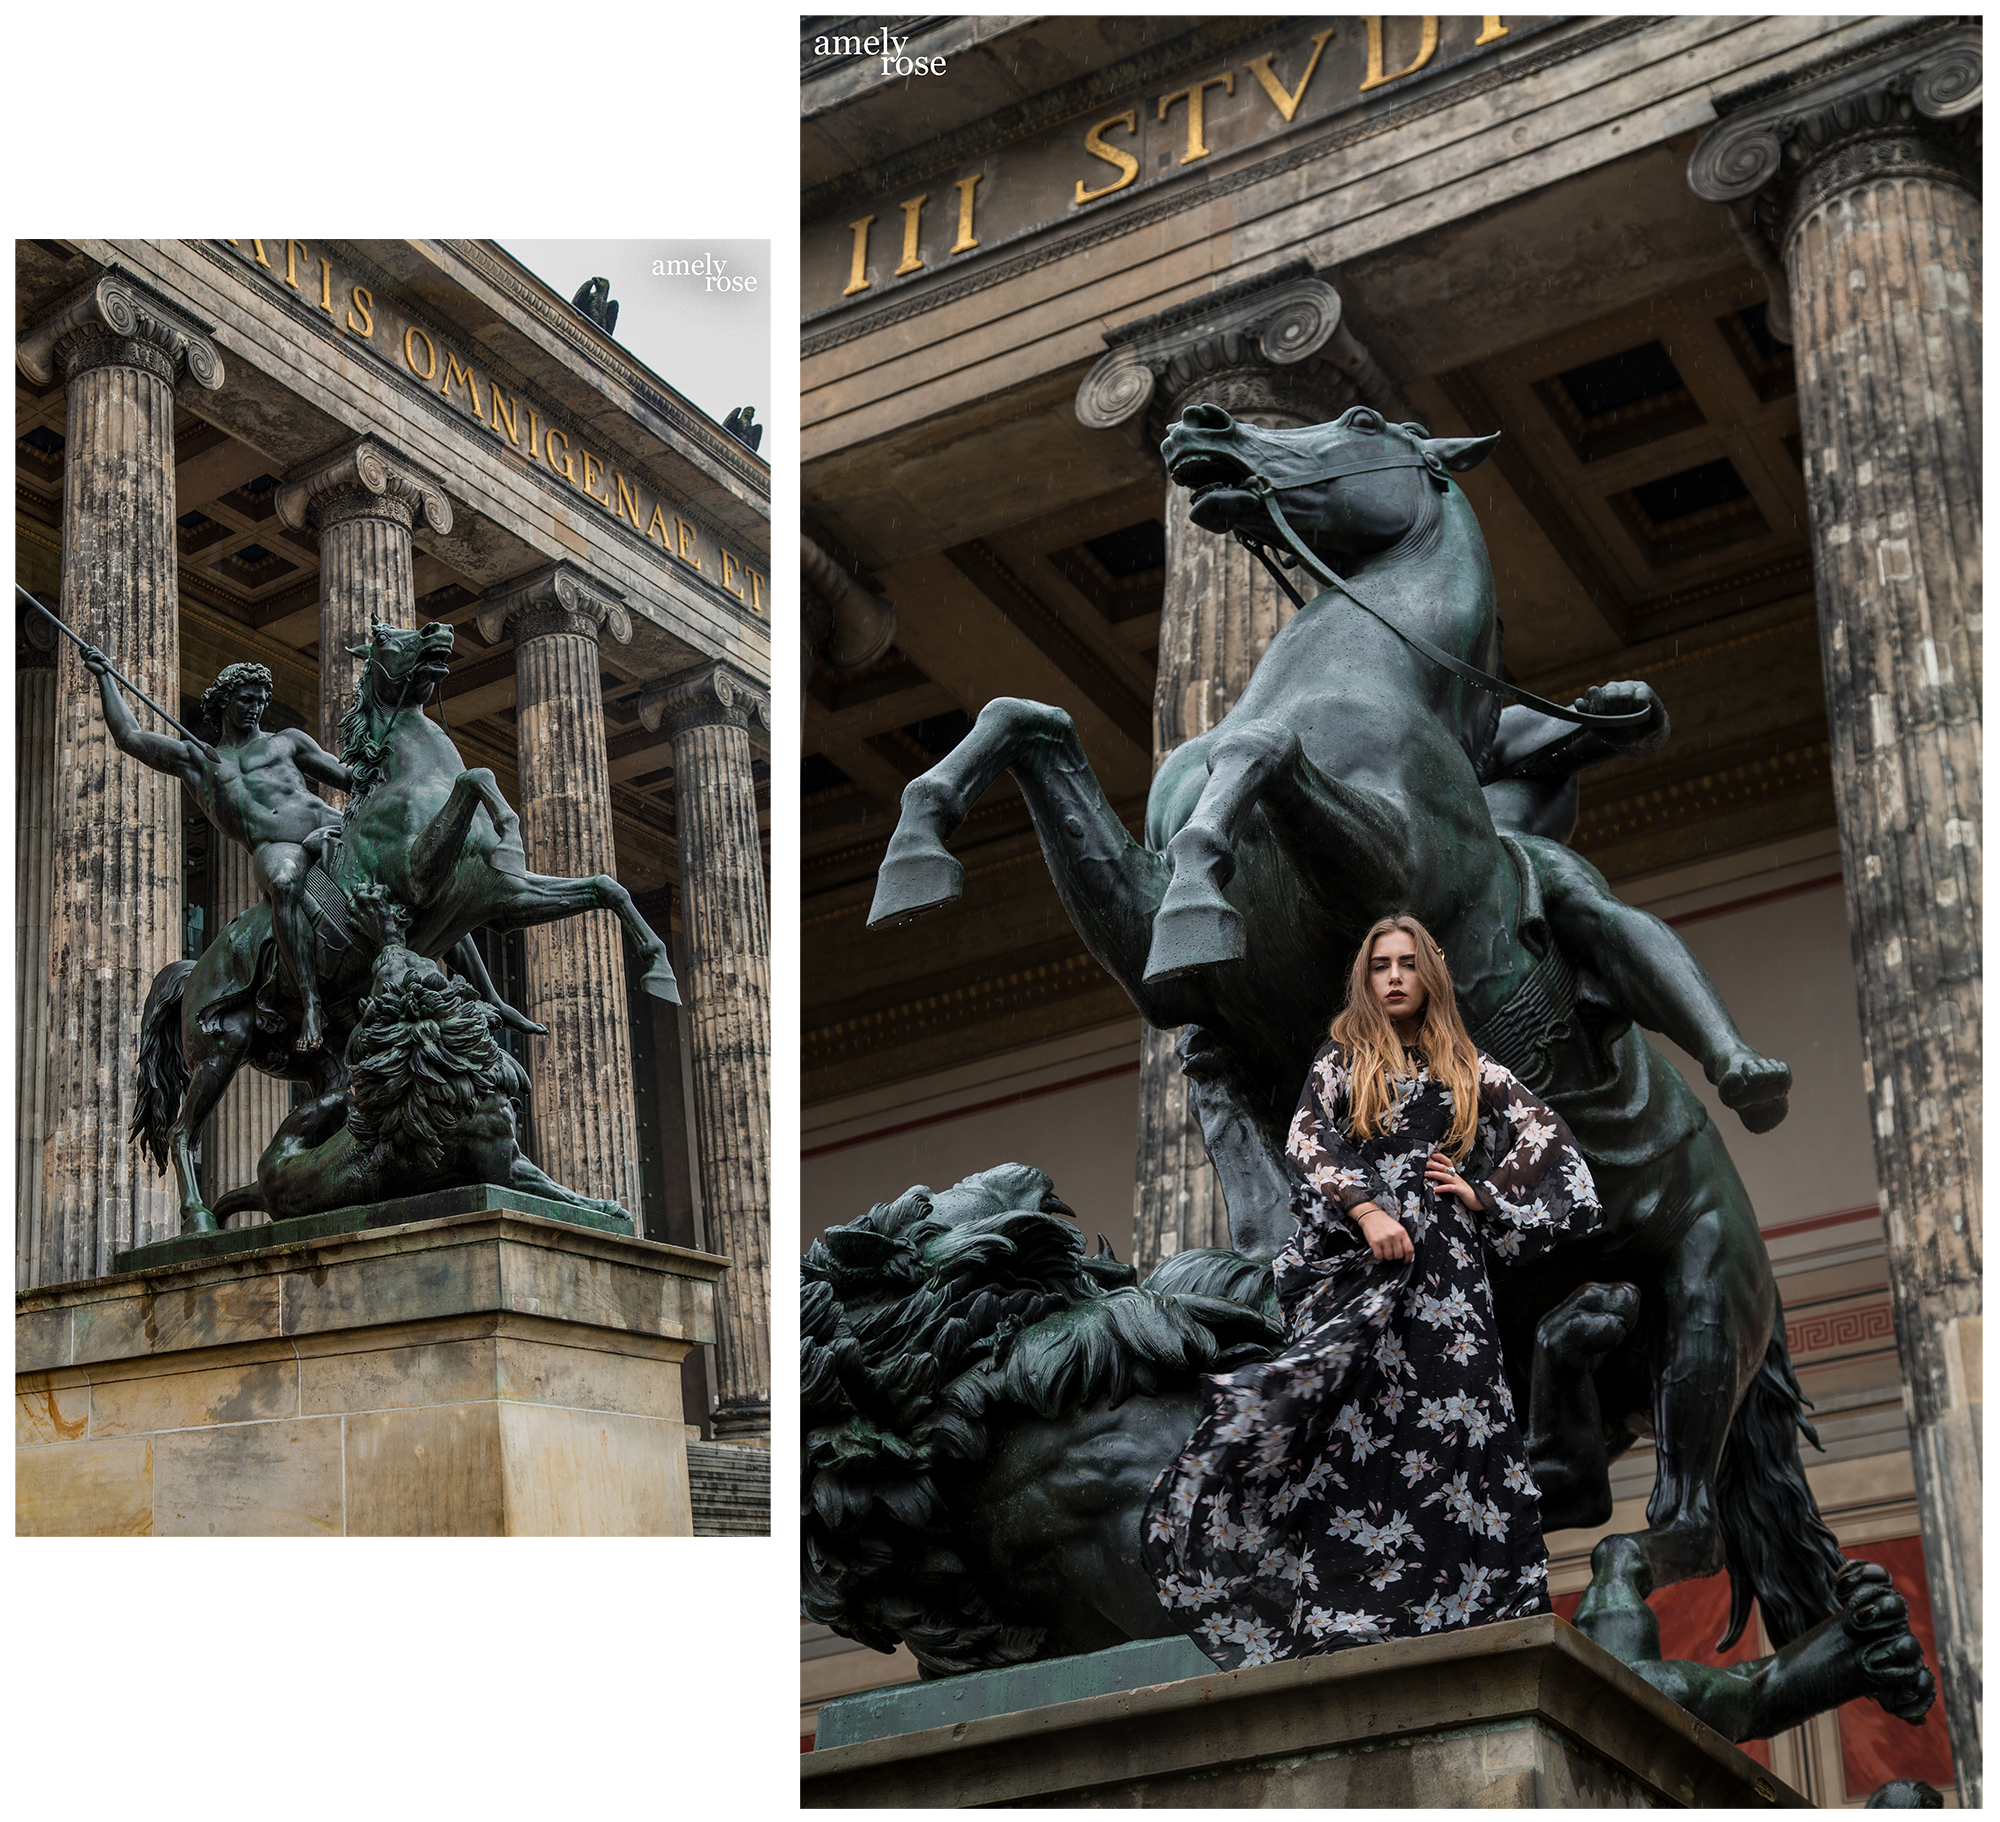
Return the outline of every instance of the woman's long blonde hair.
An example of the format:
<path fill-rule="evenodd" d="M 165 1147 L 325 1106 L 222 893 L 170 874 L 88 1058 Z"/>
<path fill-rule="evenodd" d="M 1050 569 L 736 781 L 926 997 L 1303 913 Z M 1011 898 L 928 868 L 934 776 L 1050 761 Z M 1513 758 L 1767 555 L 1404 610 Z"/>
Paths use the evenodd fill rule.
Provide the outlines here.
<path fill-rule="evenodd" d="M 1378 938 L 1392 932 L 1403 932 L 1415 940 L 1417 977 L 1427 997 L 1417 1046 L 1431 1073 L 1451 1093 L 1455 1117 L 1441 1149 L 1462 1161 L 1472 1149 L 1478 1122 L 1478 1055 L 1459 1014 L 1443 952 L 1419 920 L 1405 913 L 1379 919 L 1367 933 L 1352 964 L 1346 1004 L 1333 1021 L 1330 1035 L 1346 1048 L 1352 1083 L 1350 1104 L 1353 1136 L 1363 1140 L 1377 1136 L 1395 1101 L 1390 1079 L 1404 1071 L 1403 1046 L 1370 982 L 1371 953 Z"/>

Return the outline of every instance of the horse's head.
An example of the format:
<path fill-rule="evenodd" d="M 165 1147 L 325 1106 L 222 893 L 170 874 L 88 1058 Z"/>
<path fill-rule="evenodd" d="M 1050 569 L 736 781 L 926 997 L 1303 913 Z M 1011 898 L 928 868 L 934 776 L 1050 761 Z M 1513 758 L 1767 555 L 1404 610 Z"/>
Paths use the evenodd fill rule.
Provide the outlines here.
<path fill-rule="evenodd" d="M 435 621 L 416 629 L 392 627 L 377 619 L 373 621 L 371 642 L 365 647 L 347 649 L 366 659 L 361 693 L 390 706 L 422 701 L 447 676 L 456 634 L 449 624 Z"/>
<path fill-rule="evenodd" d="M 1191 405 L 1168 431 L 1161 448 L 1172 481 L 1193 491 L 1189 517 L 1203 529 L 1223 534 L 1235 531 L 1283 545 L 1265 502 L 1271 494 L 1280 495 L 1287 520 L 1319 551 L 1330 556 L 1355 557 L 1395 545 L 1437 516 L 1439 495 L 1450 491 L 1449 474 L 1472 468 L 1489 450 L 1498 437 L 1432 438 L 1421 424 L 1392 424 L 1366 406 L 1356 406 L 1329 423 L 1289 430 L 1266 429 L 1239 422 L 1217 405 Z"/>

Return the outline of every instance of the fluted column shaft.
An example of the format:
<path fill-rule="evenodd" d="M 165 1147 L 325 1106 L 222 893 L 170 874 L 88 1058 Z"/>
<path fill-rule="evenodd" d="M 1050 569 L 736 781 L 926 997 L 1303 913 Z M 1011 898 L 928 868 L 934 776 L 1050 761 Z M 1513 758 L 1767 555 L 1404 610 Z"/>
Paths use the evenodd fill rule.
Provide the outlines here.
<path fill-rule="evenodd" d="M 539 1164 L 551 1177 L 580 1193 L 619 1200 L 639 1220 L 641 1190 L 622 932 L 613 912 L 602 910 L 525 931 L 526 1011 L 550 1031 L 531 1045 L 534 1127 Z M 528 863 L 535 872 L 581 877 L 615 873 L 615 850 L 598 659 L 602 610 L 587 596 L 558 599 L 554 577 L 516 595 L 522 602 L 506 616 L 515 641 L 520 812 Z"/>
<path fill-rule="evenodd" d="M 53 630 L 24 613 L 17 647 L 17 869 L 16 873 L 17 1215 L 16 1282 L 23 1289 L 38 1283 L 43 1239 L 42 1147 L 44 1139 L 46 1072 L 50 1030 L 47 1022 L 49 932 L 52 889 L 52 836 L 56 678 Z"/>
<path fill-rule="evenodd" d="M 643 700 L 654 726 L 665 720 L 673 745 L 679 863 L 687 949 L 685 984 L 706 1242 L 731 1262 L 719 1288 L 717 1312 L 718 1440 L 768 1444 L 770 1432 L 770 942 L 753 775 L 750 723 L 769 723 L 768 699 L 720 666 L 711 665 Z"/>
<path fill-rule="evenodd" d="M 352 703 L 364 662 L 348 649 L 367 646 L 375 618 L 401 628 L 415 624 L 415 599 L 410 511 L 405 502 L 344 501 L 328 512 L 319 525 L 320 583 L 320 743 L 330 751 L 339 751 L 338 729 Z"/>
<path fill-rule="evenodd" d="M 207 1183 L 211 1202 L 227 1191 L 254 1181 L 262 1151 L 290 1109 L 289 1084 L 246 1066 L 238 1070 L 212 1116 L 203 1141 Z M 235 842 L 217 835 L 214 840 L 216 897 L 214 930 L 209 940 L 218 941 L 233 920 L 259 903 L 249 852 Z M 268 1223 L 271 1217 L 259 1209 L 234 1218 L 236 1227 Z"/>
<path fill-rule="evenodd" d="M 1169 486 L 1165 509 L 1167 562 L 1154 703 L 1154 770 L 1182 743 L 1216 726 L 1237 700 L 1272 639 L 1297 610 L 1253 554 L 1234 541 L 1205 532 L 1188 521 L 1186 491 Z M 1174 1048 L 1176 1033 L 1143 1027 L 1134 1210 L 1134 1257 L 1142 1273 L 1174 1251 L 1230 1245 L 1227 1209 Z M 1169 423 L 1194 402 L 1219 402 L 1237 419 L 1269 428 L 1291 428 L 1320 420 L 1316 412 L 1283 399 L 1259 370 L 1240 368 L 1215 374 L 1177 394 L 1158 417 Z"/>
<path fill-rule="evenodd" d="M 399 628 L 415 625 L 412 532 L 420 521 L 439 534 L 448 533 L 453 520 L 449 503 L 437 483 L 377 438 L 364 437 L 294 473 L 273 499 L 279 520 L 293 531 L 309 531 L 317 535 L 320 557 L 320 743 L 330 751 L 339 752 L 338 729 L 352 702 L 363 661 L 349 650 L 368 645 L 374 618 Z"/>
<path fill-rule="evenodd" d="M 144 1002 L 154 976 L 181 953 L 181 807 L 176 783 L 116 750 L 103 717 L 97 684 L 66 641 L 57 656 L 55 711 L 56 760 L 52 811 L 53 893 L 49 939 L 43 1229 L 37 1283 L 53 1283 L 108 1274 L 115 1250 L 167 1237 L 175 1230 L 176 1196 L 127 1136 L 136 1101 L 135 1075 Z M 68 360 L 61 603 L 71 628 L 112 655 L 122 672 L 155 700 L 174 701 L 179 689 L 172 364 L 142 342 L 103 339 L 72 350 Z"/>
<path fill-rule="evenodd" d="M 1980 208 L 1975 196 L 1875 144 L 1873 158 L 1848 151 L 1853 178 L 1804 207 L 1787 246 L 1836 794 L 1894 1309 L 1947 1714 L 1965 1803 L 1978 1802 L 1981 1590 L 1980 1335 L 1981 1326 L 1980 557 Z"/>

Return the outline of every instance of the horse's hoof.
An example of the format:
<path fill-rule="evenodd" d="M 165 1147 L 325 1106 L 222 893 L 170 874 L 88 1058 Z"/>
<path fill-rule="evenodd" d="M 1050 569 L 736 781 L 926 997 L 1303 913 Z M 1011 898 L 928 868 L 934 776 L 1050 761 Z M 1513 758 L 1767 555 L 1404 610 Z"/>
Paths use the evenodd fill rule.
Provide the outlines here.
<path fill-rule="evenodd" d="M 962 894 L 964 869 L 939 843 L 912 844 L 899 854 L 893 841 L 890 852 L 878 871 L 877 888 L 867 921 L 870 928 L 901 923 L 955 901 Z"/>
<path fill-rule="evenodd" d="M 1584 1373 L 1593 1372 L 1600 1361 L 1627 1337 L 1639 1311 L 1640 1299 L 1636 1286 L 1624 1283 L 1609 1284 L 1589 1283 L 1582 1286 L 1542 1318 L 1537 1328 L 1537 1344 L 1546 1354 L 1551 1365 Z"/>
<path fill-rule="evenodd" d="M 682 1003 L 674 973 L 669 963 L 663 959 L 650 968 L 642 978 L 642 987 L 647 994 L 671 1004 L 677 1005 Z M 535 1027 L 535 1029 L 546 1035 L 546 1027 Z"/>
<path fill-rule="evenodd" d="M 204 1207 L 182 1210 L 182 1234 L 217 1234 L 223 1230 L 211 1210 Z"/>
<path fill-rule="evenodd" d="M 1171 895 L 1154 919 L 1145 983 L 1152 984 L 1178 978 L 1241 959 L 1246 952 L 1240 915 L 1220 895 L 1173 904 Z"/>

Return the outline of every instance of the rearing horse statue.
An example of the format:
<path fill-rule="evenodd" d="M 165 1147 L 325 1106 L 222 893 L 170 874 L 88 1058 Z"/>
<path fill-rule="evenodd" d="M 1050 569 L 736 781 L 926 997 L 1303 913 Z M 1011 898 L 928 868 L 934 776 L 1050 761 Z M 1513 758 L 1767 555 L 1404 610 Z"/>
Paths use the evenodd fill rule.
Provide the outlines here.
<path fill-rule="evenodd" d="M 314 959 L 327 1017 L 327 1042 L 319 1051 L 293 1051 L 299 1003 L 277 958 L 267 903 L 239 915 L 197 961 L 172 963 L 156 977 L 148 997 L 141 1038 L 141 1099 L 133 1131 L 163 1167 L 170 1157 L 178 1180 L 183 1232 L 214 1232 L 218 1224 L 198 1186 L 191 1142 L 245 1062 L 273 1075 L 309 1083 L 316 1097 L 336 1092 L 346 1077 L 340 1054 L 358 1019 L 376 953 L 349 917 L 347 895 L 363 884 L 383 887 L 410 914 L 406 946 L 420 957 L 469 959 L 465 939 L 480 926 L 512 931 L 597 909 L 612 910 L 647 966 L 641 985 L 656 998 L 679 1003 L 667 949 L 637 912 L 626 889 L 608 875 L 574 879 L 529 873 L 516 817 L 488 768 L 467 769 L 448 733 L 424 708 L 448 671 L 454 629 L 439 621 L 414 630 L 390 627 L 376 620 L 354 702 L 341 726 L 342 756 L 358 775 L 337 843 L 326 846 L 307 884 L 319 927 Z"/>
<path fill-rule="evenodd" d="M 1292 1233 L 1284 1136 L 1310 1061 L 1343 997 L 1346 963 L 1375 918 L 1409 910 L 1440 936 L 1473 1037 L 1564 1114 L 1593 1167 L 1606 1209 L 1603 1231 L 1528 1273 L 1497 1264 L 1493 1279 L 1510 1374 L 1522 1394 L 1546 1529 L 1601 1526 L 1611 1515 L 1609 1461 L 1650 1430 L 1659 1463 L 1645 1531 L 1604 1539 L 1595 1555 L 1591 1616 L 1606 1625 L 1670 1582 L 1732 1570 L 1732 1641 L 1756 1596 L 1779 1644 L 1833 1613 L 1840 1551 L 1819 1517 L 1796 1456 L 1801 1410 L 1770 1265 L 1745 1189 L 1700 1102 L 1636 1028 L 1635 1016 L 1689 1049 L 1755 1130 L 1781 1118 L 1789 1071 L 1751 1049 L 1672 932 L 1618 902 L 1587 862 L 1520 825 L 1503 835 L 1482 787 L 1499 779 L 1566 778 L 1565 769 L 1663 740 L 1665 712 L 1644 684 L 1610 684 L 1573 710 L 1500 708 L 1499 636 L 1490 566 L 1473 509 L 1451 477 L 1481 461 L 1496 437 L 1436 438 L 1361 406 L 1320 427 L 1264 431 L 1197 404 L 1170 429 L 1162 452 L 1198 526 L 1283 552 L 1329 582 L 1277 635 L 1229 715 L 1167 757 L 1153 781 L 1143 841 L 1132 840 L 1097 782 L 1065 712 L 1029 701 L 993 700 L 955 751 L 906 788 L 869 922 L 893 924 L 956 898 L 964 875 L 943 844 L 992 781 L 1014 772 L 1063 903 L 1090 951 L 1156 1027 L 1189 1027 L 1180 1052 L 1240 1254 L 1267 1261 Z"/>

